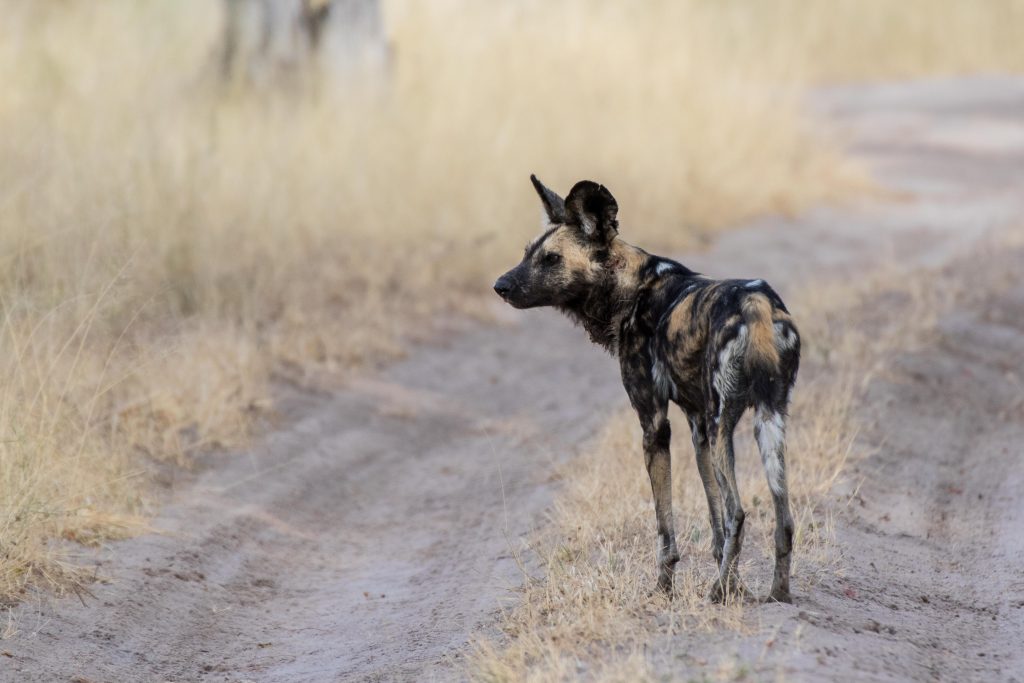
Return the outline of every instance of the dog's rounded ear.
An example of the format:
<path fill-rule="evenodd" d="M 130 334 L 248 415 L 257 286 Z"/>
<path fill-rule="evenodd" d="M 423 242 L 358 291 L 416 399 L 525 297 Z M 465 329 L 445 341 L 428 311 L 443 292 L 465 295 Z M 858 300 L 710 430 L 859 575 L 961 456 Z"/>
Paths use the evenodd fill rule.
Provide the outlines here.
<path fill-rule="evenodd" d="M 557 194 L 545 186 L 539 180 L 535 175 L 531 174 L 530 179 L 537 193 L 540 198 L 548 221 L 553 224 L 561 224 L 567 222 L 567 217 L 565 205 L 565 201 Z"/>
<path fill-rule="evenodd" d="M 587 238 L 603 244 L 610 241 L 618 234 L 617 202 L 607 188 L 594 182 L 585 180 L 577 183 L 571 190 L 565 201 L 566 209 L 570 223 L 578 227 Z"/>

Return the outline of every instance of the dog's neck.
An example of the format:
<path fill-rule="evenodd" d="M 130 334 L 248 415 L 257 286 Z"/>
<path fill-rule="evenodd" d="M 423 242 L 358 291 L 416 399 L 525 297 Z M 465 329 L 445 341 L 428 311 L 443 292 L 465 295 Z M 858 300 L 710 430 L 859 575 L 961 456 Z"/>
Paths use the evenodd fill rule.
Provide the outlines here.
<path fill-rule="evenodd" d="M 641 285 L 640 271 L 651 256 L 646 252 L 615 237 L 609 245 L 607 256 L 603 261 L 601 274 L 582 297 L 558 308 L 587 331 L 592 341 L 600 345 L 613 354 L 617 352 L 619 330 L 624 319 L 631 314 Z"/>

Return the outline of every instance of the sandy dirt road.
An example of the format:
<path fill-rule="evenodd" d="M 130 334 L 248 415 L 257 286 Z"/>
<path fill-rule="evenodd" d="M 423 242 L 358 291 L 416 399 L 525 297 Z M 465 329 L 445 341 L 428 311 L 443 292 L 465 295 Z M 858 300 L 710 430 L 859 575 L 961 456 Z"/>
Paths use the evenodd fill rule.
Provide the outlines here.
<path fill-rule="evenodd" d="M 124 541 L 97 558 L 104 581 L 91 587 L 95 600 L 29 601 L 14 612 L 17 634 L 0 644 L 0 681 L 246 681 L 421 680 L 464 678 L 459 658 L 471 633 L 493 623 L 496 604 L 520 576 L 509 548 L 540 519 L 555 490 L 553 464 L 569 458 L 609 413 L 625 405 L 614 362 L 586 342 L 585 335 L 549 311 L 510 315 L 502 325 L 467 329 L 331 396 L 300 396 L 287 400 L 288 421 L 250 453 L 211 456 L 175 486 L 155 525 L 165 533 Z M 1021 360 L 1024 356 L 1024 289 L 992 296 L 982 309 L 955 312 L 942 321 L 942 344 L 894 360 L 899 380 L 875 381 L 865 419 L 887 445 L 864 464 L 863 506 L 840 520 L 839 538 L 848 572 L 791 605 L 764 606 L 763 619 L 777 632 L 777 645 L 766 655 L 763 640 L 727 634 L 696 636 L 691 647 L 735 652 L 757 663 L 758 671 L 814 680 L 1024 680 L 1024 477 Z M 886 259 L 912 269 L 953 262 L 991 231 L 1024 224 L 1024 80 L 997 78 L 830 89 L 813 103 L 849 130 L 853 148 L 887 185 L 909 193 L 905 200 L 866 208 L 818 209 L 796 219 L 772 219 L 726 234 L 708 250 L 686 258 L 688 265 L 714 276 L 767 277 L 784 296 L 806 283 L 853 276 Z"/>

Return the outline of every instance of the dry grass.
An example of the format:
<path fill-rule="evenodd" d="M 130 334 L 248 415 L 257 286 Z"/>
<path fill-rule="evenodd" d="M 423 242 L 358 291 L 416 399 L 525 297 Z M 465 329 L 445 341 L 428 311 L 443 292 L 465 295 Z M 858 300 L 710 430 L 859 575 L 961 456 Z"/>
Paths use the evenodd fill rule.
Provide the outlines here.
<path fill-rule="evenodd" d="M 633 412 L 618 414 L 588 450 L 562 468 L 564 486 L 547 523 L 522 553 L 523 566 L 534 566 L 502 620 L 500 640 L 480 640 L 469 664 L 473 678 L 496 681 L 558 681 L 582 678 L 604 681 L 664 680 L 657 652 L 684 650 L 686 670 L 701 672 L 702 680 L 743 680 L 751 672 L 747 664 L 722 653 L 688 653 L 685 640 L 672 644 L 673 637 L 717 628 L 752 634 L 762 630 L 756 611 L 749 604 L 709 605 L 705 597 L 716 574 L 711 554 L 706 504 L 683 419 L 675 419 L 673 489 L 677 537 L 682 560 L 678 566 L 674 599 L 651 592 L 656 582 L 653 502 L 642 464 L 641 435 Z M 832 283 L 800 290 L 807 294 L 792 307 L 803 322 L 804 358 L 789 422 L 789 473 L 795 529 L 793 568 L 793 592 L 806 595 L 821 578 L 844 572 L 835 544 L 834 521 L 860 483 L 842 479 L 849 460 L 866 456 L 868 447 L 857 441 L 858 426 L 854 414 L 871 379 L 886 371 L 893 352 L 907 352 L 935 340 L 938 318 L 955 306 L 962 306 L 1016 283 L 1016 260 L 991 258 L 1012 248 L 1020 252 L 1024 231 L 998 235 L 950 267 L 910 272 L 892 263 L 853 284 Z M 746 418 L 737 431 L 737 472 L 748 518 L 740 573 L 755 595 L 766 595 L 772 580 L 774 512 L 760 461 Z M 672 657 L 675 678 L 682 663 Z"/>
<path fill-rule="evenodd" d="M 1018 66 L 1020 46 L 988 34 L 1008 24 L 956 3 L 869 4 L 801 4 L 781 0 L 754 8 L 696 1 L 658 4 L 642 14 L 612 3 L 532 2 L 501 8 L 465 2 L 387 4 L 387 17 L 397 53 L 389 86 L 297 97 L 293 91 L 219 93 L 209 80 L 219 5 L 205 0 L 36 3 L 4 0 L 0 38 L 0 314 L 0 596 L 14 595 L 35 576 L 60 582 L 60 537 L 100 540 L 135 526 L 141 509 L 137 454 L 184 459 L 196 449 L 243 444 L 252 415 L 267 407 L 272 372 L 301 379 L 400 353 L 403 335 L 421 334 L 438 311 L 476 312 L 492 276 L 531 232 L 536 208 L 524 177 L 533 170 L 559 188 L 584 175 L 605 180 L 630 208 L 631 233 L 639 243 L 668 247 L 686 246 L 713 230 L 764 212 L 792 212 L 815 203 L 846 198 L 863 186 L 863 177 L 798 110 L 801 84 L 831 77 Z M 952 25 L 958 37 L 939 57 L 931 47 Z M 922 22 L 887 22 L 916 6 Z M 1004 16 L 1020 3 L 994 2 Z M 870 35 L 869 60 L 856 46 Z"/>
<path fill-rule="evenodd" d="M 954 74 L 1021 72 L 1024 68 L 1024 44 L 1020 39 L 1020 27 L 1024 21 L 1024 0 L 900 0 L 771 0 L 757 3 L 718 3 L 720 36 L 739 50 L 749 50 L 755 55 L 764 48 L 764 40 L 785 41 L 784 66 L 789 78 L 812 83 L 939 76 Z"/>

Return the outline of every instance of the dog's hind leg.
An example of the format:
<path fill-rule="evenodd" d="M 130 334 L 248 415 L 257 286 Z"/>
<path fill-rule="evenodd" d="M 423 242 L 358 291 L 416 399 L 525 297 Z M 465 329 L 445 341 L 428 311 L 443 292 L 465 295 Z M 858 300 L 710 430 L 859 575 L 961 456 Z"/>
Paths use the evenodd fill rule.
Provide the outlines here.
<path fill-rule="evenodd" d="M 746 592 L 738 576 L 737 564 L 742 545 L 745 517 L 745 513 L 741 504 L 735 472 L 735 458 L 733 442 L 733 431 L 744 408 L 726 405 L 713 425 L 711 441 L 712 459 L 717 480 L 725 500 L 725 537 L 718 581 L 712 591 L 711 598 L 715 601 L 725 601 L 727 594 L 743 596 Z"/>
<path fill-rule="evenodd" d="M 755 413 L 754 430 L 774 503 L 776 521 L 775 534 L 775 564 L 774 577 L 769 599 L 780 602 L 791 602 L 790 587 L 790 571 L 793 535 L 794 528 L 789 506 L 785 459 L 785 411 L 783 402 L 783 407 L 758 406 Z"/>
<path fill-rule="evenodd" d="M 722 497 L 715 475 L 711 455 L 706 423 L 704 419 L 695 414 L 688 415 L 698 471 L 705 491 L 709 509 L 709 518 L 712 534 L 712 552 L 716 562 L 720 564 L 722 559 L 725 536 L 724 531 Z"/>

